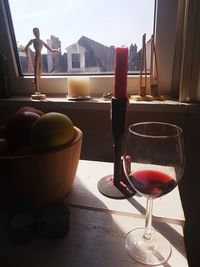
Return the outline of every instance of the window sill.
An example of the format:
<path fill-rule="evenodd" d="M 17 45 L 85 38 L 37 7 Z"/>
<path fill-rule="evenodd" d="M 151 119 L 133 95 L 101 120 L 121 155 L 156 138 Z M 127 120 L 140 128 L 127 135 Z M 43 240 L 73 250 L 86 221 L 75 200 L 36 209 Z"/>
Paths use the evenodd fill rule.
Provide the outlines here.
<path fill-rule="evenodd" d="M 47 97 L 46 101 L 39 101 L 33 100 L 29 97 L 12 97 L 5 99 L 0 99 L 0 104 L 1 108 L 7 108 L 12 107 L 12 108 L 21 106 L 25 106 L 29 105 L 42 108 L 42 107 L 51 108 L 55 108 L 59 107 L 60 109 L 81 110 L 110 110 L 110 106 L 111 102 L 110 99 L 106 100 L 99 97 L 94 97 L 89 100 L 79 101 L 71 101 L 64 97 Z M 138 101 L 130 100 L 127 107 L 127 111 L 140 111 L 165 112 L 169 112 L 186 113 L 190 105 L 195 105 L 195 110 L 199 109 L 195 104 L 181 103 L 177 101 L 172 100 L 156 101 L 158 100 L 152 101 Z"/>

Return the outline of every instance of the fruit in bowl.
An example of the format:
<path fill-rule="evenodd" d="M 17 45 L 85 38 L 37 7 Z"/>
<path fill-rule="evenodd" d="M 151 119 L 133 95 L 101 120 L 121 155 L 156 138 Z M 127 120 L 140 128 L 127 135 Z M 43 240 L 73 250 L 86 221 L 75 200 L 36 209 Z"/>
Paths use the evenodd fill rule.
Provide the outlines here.
<path fill-rule="evenodd" d="M 72 141 L 74 137 L 74 129 L 73 124 L 70 118 L 67 116 L 61 113 L 55 112 L 49 112 L 40 117 L 39 119 L 34 122 L 31 128 L 31 134 L 30 138 L 32 147 L 39 151 L 49 150 L 50 149 L 55 148 L 68 143 Z"/>
<path fill-rule="evenodd" d="M 7 124 L 6 129 L 6 133 L 10 146 L 17 147 L 29 145 L 30 139 L 31 126 L 36 120 L 40 118 L 40 115 L 32 111 L 23 111 L 18 113 L 17 113 L 12 116 Z"/>
<path fill-rule="evenodd" d="M 26 111 L 33 112 L 41 116 L 45 113 L 44 112 L 40 110 L 33 107 L 28 106 L 24 106 L 20 108 L 14 113 L 17 114 L 15 113 L 20 113 Z"/>
<path fill-rule="evenodd" d="M 18 109 L 14 112 L 8 120 L 5 126 L 5 137 L 7 140 L 11 150 L 19 148 L 23 146 L 29 146 L 30 142 L 30 135 L 32 124 L 45 113 L 41 112 L 43 111 L 34 108 L 32 107 L 26 106 Z"/>
<path fill-rule="evenodd" d="M 8 198 L 13 204 L 19 201 L 34 207 L 41 207 L 61 200 L 67 195 L 71 188 L 74 180 L 80 156 L 82 143 L 82 133 L 80 129 L 74 126 L 69 117 L 63 114 L 54 112 L 50 112 L 42 115 L 33 122 L 30 127 L 30 142 L 27 146 L 22 145 L 17 148 L 18 153 L 11 151 L 4 154 L 0 154 L 0 168 L 1 172 L 0 181 L 0 203 L 7 203 Z M 43 146 L 42 137 L 38 134 L 43 134 L 45 141 Z M 4 141 L 1 147 L 5 146 Z"/>

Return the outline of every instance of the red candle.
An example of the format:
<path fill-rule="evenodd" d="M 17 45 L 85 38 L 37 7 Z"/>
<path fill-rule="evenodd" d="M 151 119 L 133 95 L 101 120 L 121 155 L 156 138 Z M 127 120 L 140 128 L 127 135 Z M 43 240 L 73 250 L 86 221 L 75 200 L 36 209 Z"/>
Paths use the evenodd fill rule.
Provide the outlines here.
<path fill-rule="evenodd" d="M 119 99 L 122 98 L 126 98 L 127 90 L 127 81 L 128 63 L 128 48 L 124 48 L 124 47 L 122 48 L 116 48 L 116 52 L 115 71 L 115 76 L 114 93 L 114 97 Z"/>

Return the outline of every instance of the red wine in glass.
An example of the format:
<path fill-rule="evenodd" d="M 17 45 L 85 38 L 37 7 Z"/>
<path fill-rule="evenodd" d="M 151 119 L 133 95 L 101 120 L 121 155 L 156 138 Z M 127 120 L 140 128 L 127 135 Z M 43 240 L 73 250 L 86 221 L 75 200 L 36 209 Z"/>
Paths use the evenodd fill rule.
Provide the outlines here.
<path fill-rule="evenodd" d="M 172 250 L 169 242 L 162 234 L 152 228 L 152 221 L 153 199 L 157 198 L 166 194 L 173 190 L 179 182 L 183 174 L 184 168 L 184 148 L 182 132 L 181 128 L 172 124 L 160 122 L 141 122 L 129 126 L 123 153 L 123 164 L 124 172 L 130 184 L 137 192 L 146 197 L 147 201 L 146 209 L 145 224 L 145 228 L 137 228 L 132 230 L 125 236 L 124 243 L 125 247 L 132 258 L 141 263 L 151 265 L 159 265 L 164 263 L 169 259 Z"/>
<path fill-rule="evenodd" d="M 139 170 L 135 172 L 132 172 L 129 176 L 129 182 L 131 182 L 132 186 L 139 192 L 145 195 L 151 195 L 151 197 L 156 198 L 154 197 L 159 197 L 170 192 L 172 190 L 173 190 L 176 185 L 176 181 L 169 175 L 163 172 L 155 170 L 150 170 L 146 169 L 148 170 Z"/>

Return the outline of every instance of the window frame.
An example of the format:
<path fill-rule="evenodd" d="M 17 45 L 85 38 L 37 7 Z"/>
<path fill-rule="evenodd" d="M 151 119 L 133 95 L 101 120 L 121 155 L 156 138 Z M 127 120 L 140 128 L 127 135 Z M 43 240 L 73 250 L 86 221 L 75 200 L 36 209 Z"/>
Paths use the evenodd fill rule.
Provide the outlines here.
<path fill-rule="evenodd" d="M 200 43 L 200 4 L 199 0 L 185 0 L 184 11 L 185 17 L 184 15 L 183 40 L 182 50 L 180 80 L 179 85 L 181 89 L 180 92 L 180 100 L 186 102 L 200 102 L 200 49 L 199 51 Z"/>
<path fill-rule="evenodd" d="M 177 60 L 177 37 L 180 30 L 177 23 L 180 20 L 186 15 L 185 6 L 182 4 L 182 8 L 183 12 L 180 12 L 180 3 L 187 3 L 187 0 L 167 0 L 169 1 L 161 0 L 155 0 L 154 32 L 157 55 L 158 59 L 159 91 L 160 94 L 168 95 L 177 98 L 180 96 L 179 100 L 183 101 L 189 97 L 184 95 L 180 89 L 182 70 L 176 73 L 174 72 L 176 65 L 174 59 L 178 62 L 180 62 L 179 67 L 180 69 L 184 63 L 182 55 L 179 50 L 178 61 Z M 30 94 L 33 90 L 32 85 L 32 81 L 33 77 L 27 76 L 22 76 L 19 72 L 18 63 L 15 54 L 16 44 L 13 43 L 12 28 L 11 22 L 6 14 L 6 6 L 9 2 L 6 0 L 2 0 L 0 3 L 0 17 L 2 18 L 2 22 L 0 25 L 0 50 L 7 58 L 9 66 L 9 78 L 13 96 L 21 95 L 25 96 Z M 40 88 L 47 88 L 41 91 L 49 95 L 67 95 L 67 76 L 42 76 Z M 97 95 L 101 95 L 106 92 L 113 92 L 114 75 L 91 75 L 90 80 L 92 89 L 91 93 Z M 134 94 L 138 94 L 139 82 L 139 75 L 128 75 L 128 95 Z M 173 86 L 173 85 L 178 79 L 178 86 Z M 147 93 L 149 93 L 149 81 L 148 84 Z M 170 13 L 170 20 L 168 17 Z"/>

